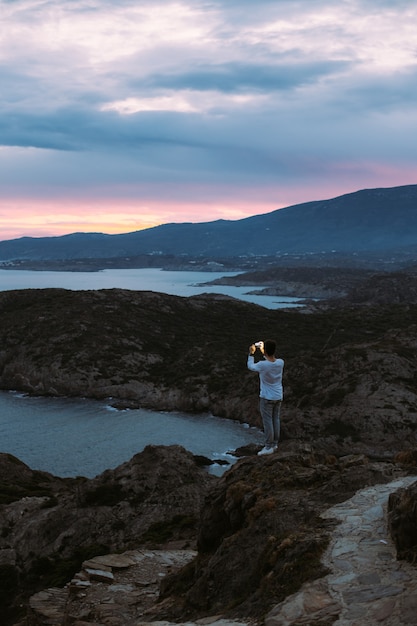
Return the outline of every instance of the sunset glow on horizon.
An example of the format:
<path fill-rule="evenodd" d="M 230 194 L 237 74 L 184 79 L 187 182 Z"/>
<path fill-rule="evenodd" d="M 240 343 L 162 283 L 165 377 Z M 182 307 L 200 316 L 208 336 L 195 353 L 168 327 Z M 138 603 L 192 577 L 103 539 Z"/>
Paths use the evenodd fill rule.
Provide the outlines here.
<path fill-rule="evenodd" d="M 256 214 L 267 213 L 276 209 L 275 204 L 264 204 L 240 203 L 236 207 L 231 204 L 210 206 L 193 202 L 189 207 L 185 204 L 168 204 L 159 206 L 152 202 L 142 206 L 138 203 L 118 201 L 117 205 L 104 199 L 93 202 L 80 201 L 71 203 L 67 201 L 62 203 L 40 200 L 37 204 L 27 203 L 23 200 L 3 204 L 8 208 L 3 214 L 1 236 L 1 240 L 13 239 L 25 236 L 38 237 L 59 236 L 77 232 L 98 232 L 108 234 L 121 234 L 145 229 L 172 222 L 202 222 L 220 219 L 236 220 Z"/>
<path fill-rule="evenodd" d="M 2 92 L 0 98 L 0 240 L 61 235 L 77 232 L 125 233 L 173 222 L 206 222 L 221 219 L 236 220 L 304 202 L 327 199 L 366 188 L 390 187 L 417 183 L 416 112 L 417 80 L 416 34 L 417 0 L 344 0 L 336 4 L 330 0 L 210 0 L 167 0 L 75 0 L 69 4 L 58 0 L 18 0 L 2 3 L 3 32 L 0 47 Z"/>

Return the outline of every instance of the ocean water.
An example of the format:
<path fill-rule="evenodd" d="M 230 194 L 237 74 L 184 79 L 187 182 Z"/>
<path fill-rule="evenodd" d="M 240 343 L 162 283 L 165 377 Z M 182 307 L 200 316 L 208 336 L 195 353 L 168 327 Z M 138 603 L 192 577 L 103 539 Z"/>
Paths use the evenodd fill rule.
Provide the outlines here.
<path fill-rule="evenodd" d="M 143 269 L 114 269 L 95 272 L 63 272 L 41 271 L 11 270 L 0 270 L 0 291 L 18 289 L 41 288 L 62 288 L 72 290 L 90 290 L 120 288 L 124 289 L 154 291 L 181 296 L 190 296 L 205 293 L 215 293 L 228 295 L 244 301 L 254 303 L 272 309 L 300 306 L 299 299 L 281 296 L 261 296 L 248 294 L 250 290 L 262 288 L 255 285 L 251 287 L 215 286 L 201 285 L 220 277 L 235 275 L 239 272 L 215 272 L 169 271 L 153 268 Z"/>
<path fill-rule="evenodd" d="M 195 454 L 203 455 L 213 460 L 220 459 L 233 464 L 237 459 L 227 453 L 249 443 L 261 444 L 263 440 L 261 431 L 236 422 L 208 415 L 193 415 L 177 412 L 160 412 L 141 409 L 118 411 L 105 402 L 86 399 L 48 398 L 26 396 L 15 392 L 0 392 L 0 452 L 6 452 L 14 455 L 33 469 L 47 471 L 57 476 L 68 477 L 82 476 L 93 477 L 105 470 L 113 468 L 126 461 L 150 444 L 161 445 L 179 444 Z M 208 468 L 211 473 L 221 475 L 229 466 L 215 465 Z"/>
<path fill-rule="evenodd" d="M 84 399 L 59 399 L 31 397 L 12 392 L 0 392 L 0 452 L 7 452 L 16 456 L 32 468 L 47 471 L 59 476 L 82 476 L 92 477 L 129 459 L 149 444 L 162 445 L 180 444 L 192 452 L 213 459 L 223 459 L 233 463 L 236 459 L 227 452 L 249 443 L 262 443 L 263 439 L 260 430 L 209 415 L 192 415 L 175 412 L 171 413 L 143 410 L 115 411 L 107 403 Z M 236 273 L 166 271 L 153 269 L 119 269 L 96 272 L 67 272 L 0 270 L 0 291 L 33 288 L 60 288 L 80 290 L 120 288 L 135 290 L 148 290 L 182 296 L 189 296 L 204 293 L 221 293 L 269 308 L 279 308 L 299 305 L 294 298 L 288 298 L 247 295 L 251 287 L 208 286 L 200 284 L 219 277 Z M 222 474 L 226 466 L 217 465 L 208 470 L 215 474 Z"/>

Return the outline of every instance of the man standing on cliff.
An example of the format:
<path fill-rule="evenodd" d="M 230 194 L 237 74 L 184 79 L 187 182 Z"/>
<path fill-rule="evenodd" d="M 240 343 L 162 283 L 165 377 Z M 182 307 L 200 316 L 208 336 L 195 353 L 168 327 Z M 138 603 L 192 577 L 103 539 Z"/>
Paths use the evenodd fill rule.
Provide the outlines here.
<path fill-rule="evenodd" d="M 260 394 L 259 406 L 262 419 L 265 438 L 265 447 L 257 453 L 263 455 L 271 454 L 277 449 L 280 435 L 280 418 L 281 402 L 283 398 L 283 393 L 282 378 L 284 365 L 284 361 L 280 358 L 276 358 L 275 354 L 276 350 L 276 342 L 272 340 L 267 340 L 264 342 L 258 342 L 249 346 L 249 353 L 247 363 L 248 369 L 259 374 L 260 388 Z M 264 358 L 255 363 L 255 353 L 258 347 Z"/>

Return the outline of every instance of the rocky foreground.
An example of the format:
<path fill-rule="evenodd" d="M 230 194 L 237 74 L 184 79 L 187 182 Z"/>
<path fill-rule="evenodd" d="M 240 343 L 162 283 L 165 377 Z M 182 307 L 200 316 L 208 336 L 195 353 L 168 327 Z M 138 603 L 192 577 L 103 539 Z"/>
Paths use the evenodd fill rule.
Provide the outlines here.
<path fill-rule="evenodd" d="M 394 538 L 401 556 L 415 561 L 417 488 L 399 489 L 417 483 L 416 455 L 406 452 L 390 462 L 374 462 L 363 456 L 331 457 L 309 447 L 287 442 L 271 457 L 250 456 L 241 459 L 221 478 L 209 476 L 192 454 L 177 446 L 164 447 L 150 446 L 128 462 L 93 479 L 63 479 L 32 470 L 10 455 L 0 455 L 2 504 L 0 512 L 0 559 L 2 623 L 26 626 L 78 624 L 132 626 L 155 621 L 178 623 L 242 622 L 246 625 L 265 622 L 271 626 L 333 623 L 346 609 L 346 603 L 335 599 L 331 589 L 345 578 L 363 590 L 359 610 L 373 612 L 392 597 L 417 588 L 417 572 L 412 565 L 407 578 L 390 575 L 383 562 L 384 547 Z M 358 518 L 357 504 L 346 502 L 364 487 L 386 485 L 385 500 L 392 491 L 389 517 L 367 496 L 369 513 Z M 329 551 L 339 519 L 349 522 L 355 536 L 369 535 L 354 558 L 350 553 L 354 548 L 345 528 L 340 530 L 338 544 L 332 551 L 334 563 L 329 562 Z M 382 549 L 377 573 L 363 551 L 368 541 Z M 335 562 L 341 571 L 328 587 Z M 356 561 L 357 573 L 348 575 Z M 299 621 L 307 614 L 309 621 Z"/>
<path fill-rule="evenodd" d="M 258 380 L 246 368 L 247 345 L 258 339 L 276 337 L 285 366 L 282 442 L 276 455 L 257 457 L 255 448 L 235 453 L 243 457 L 219 479 L 208 474 L 200 459 L 180 447 L 149 447 L 128 462 L 93 479 L 65 479 L 32 470 L 10 455 L 0 454 L 0 583 L 1 624 L 25 626 L 55 624 L 132 626 L 151 621 L 204 623 L 229 620 L 246 623 L 330 625 L 345 614 L 346 601 L 332 601 L 329 613 L 319 587 L 332 571 L 326 556 L 332 543 L 338 516 L 327 512 L 365 489 L 399 480 L 413 481 L 417 471 L 417 338 L 417 305 L 406 301 L 393 304 L 347 303 L 304 311 L 274 311 L 222 297 L 181 298 L 157 293 L 115 290 L 80 292 L 51 289 L 0 293 L 0 387 L 36 394 L 111 398 L 115 406 L 142 406 L 151 408 L 205 411 L 258 426 Z M 389 508 L 379 523 L 387 530 L 383 540 L 395 541 L 399 557 L 415 563 L 417 492 L 412 486 L 389 497 Z M 415 623 L 394 621 L 401 605 L 412 612 L 405 599 L 394 601 L 375 608 L 370 623 Z M 371 587 L 363 603 L 388 601 L 390 592 L 375 599 L 375 572 L 362 572 Z M 323 610 L 307 610 L 301 595 L 323 599 Z M 355 504 L 347 504 L 346 517 L 355 517 Z M 410 573 L 404 588 L 411 589 L 415 580 Z M 346 577 L 362 576 L 349 570 Z M 302 615 L 295 613 L 301 601 Z"/>

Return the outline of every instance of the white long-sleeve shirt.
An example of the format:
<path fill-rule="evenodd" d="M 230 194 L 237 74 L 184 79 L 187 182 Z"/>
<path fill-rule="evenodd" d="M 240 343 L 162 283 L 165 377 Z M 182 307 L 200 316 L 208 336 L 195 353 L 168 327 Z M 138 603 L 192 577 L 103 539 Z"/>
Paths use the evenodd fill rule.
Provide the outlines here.
<path fill-rule="evenodd" d="M 256 364 L 253 355 L 248 355 L 247 365 L 249 370 L 257 372 L 259 374 L 260 384 L 260 397 L 269 400 L 283 400 L 283 392 L 282 379 L 284 364 L 283 359 L 278 358 L 274 361 L 264 360 L 258 361 Z"/>

